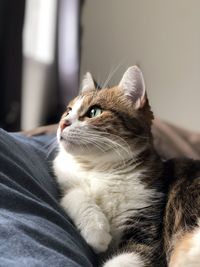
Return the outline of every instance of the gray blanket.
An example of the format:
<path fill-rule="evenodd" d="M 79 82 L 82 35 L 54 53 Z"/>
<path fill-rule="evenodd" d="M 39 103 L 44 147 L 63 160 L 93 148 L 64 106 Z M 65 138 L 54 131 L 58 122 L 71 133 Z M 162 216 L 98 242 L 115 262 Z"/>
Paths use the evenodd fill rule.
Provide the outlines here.
<path fill-rule="evenodd" d="M 55 152 L 55 146 L 53 145 L 53 137 L 48 135 L 47 136 L 30 138 L 22 136 L 18 134 L 9 134 L 0 129 L 0 266 L 35 267 L 46 266 L 51 267 L 64 267 L 97 266 L 96 257 L 91 250 L 80 236 L 69 219 L 59 205 L 58 200 L 59 193 L 51 172 L 50 166 L 52 158 Z"/>

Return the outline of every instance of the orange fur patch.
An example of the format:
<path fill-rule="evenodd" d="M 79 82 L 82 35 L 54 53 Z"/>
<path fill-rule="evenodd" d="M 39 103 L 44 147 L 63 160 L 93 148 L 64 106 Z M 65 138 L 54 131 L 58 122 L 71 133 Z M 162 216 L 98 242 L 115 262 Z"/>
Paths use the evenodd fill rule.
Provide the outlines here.
<path fill-rule="evenodd" d="M 179 240 L 177 240 L 170 260 L 169 267 L 182 267 L 179 264 L 179 262 L 180 258 L 184 257 L 184 255 L 188 253 L 190 250 L 192 246 L 192 241 L 193 237 L 196 233 L 196 231 L 192 231 L 194 232 L 188 232 L 183 234 Z"/>

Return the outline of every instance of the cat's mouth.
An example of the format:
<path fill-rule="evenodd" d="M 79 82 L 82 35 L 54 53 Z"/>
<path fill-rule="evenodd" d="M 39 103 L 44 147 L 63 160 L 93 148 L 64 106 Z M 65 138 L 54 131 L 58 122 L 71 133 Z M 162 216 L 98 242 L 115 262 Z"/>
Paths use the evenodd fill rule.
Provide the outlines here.
<path fill-rule="evenodd" d="M 59 140 L 60 145 L 62 146 L 67 153 L 74 154 L 80 154 L 82 149 L 81 150 L 81 145 L 77 143 L 77 142 L 66 137 L 65 135 L 61 134 Z"/>
<path fill-rule="evenodd" d="M 93 150 L 89 140 L 85 140 L 87 139 L 83 136 L 83 134 L 80 130 L 80 129 L 75 128 L 77 129 L 71 129 L 66 131 L 62 131 L 59 135 L 59 141 L 61 145 L 68 153 L 77 154 L 88 153 L 92 151 Z"/>
<path fill-rule="evenodd" d="M 75 142 L 77 141 L 72 139 L 74 138 L 69 138 L 69 136 L 67 134 L 63 133 L 61 133 L 59 139 L 60 142 L 62 143 L 76 145 L 77 142 Z"/>
<path fill-rule="evenodd" d="M 63 132 L 61 132 L 59 137 L 59 141 L 61 145 L 68 153 L 74 154 L 85 154 L 96 155 L 104 153 L 104 154 L 107 153 L 112 150 L 110 147 L 108 147 L 104 146 L 104 148 L 97 145 L 90 139 L 86 138 L 83 136 L 68 132 L 69 133 Z"/>

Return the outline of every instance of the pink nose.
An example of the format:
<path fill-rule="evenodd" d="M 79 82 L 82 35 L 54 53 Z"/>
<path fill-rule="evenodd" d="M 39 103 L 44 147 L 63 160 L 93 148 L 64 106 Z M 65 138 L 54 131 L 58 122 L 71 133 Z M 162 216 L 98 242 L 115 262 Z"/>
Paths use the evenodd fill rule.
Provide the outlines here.
<path fill-rule="evenodd" d="M 71 122 L 68 120 L 62 120 L 60 123 L 60 128 L 62 132 L 66 127 L 67 127 L 71 125 Z"/>

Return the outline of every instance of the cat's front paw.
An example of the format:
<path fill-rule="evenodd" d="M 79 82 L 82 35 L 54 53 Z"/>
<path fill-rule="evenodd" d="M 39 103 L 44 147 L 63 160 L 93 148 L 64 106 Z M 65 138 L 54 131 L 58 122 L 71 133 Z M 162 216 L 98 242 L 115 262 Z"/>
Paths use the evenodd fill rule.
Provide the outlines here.
<path fill-rule="evenodd" d="M 86 241 L 92 248 L 96 253 L 100 253 L 103 252 L 107 250 L 112 238 L 110 234 L 110 228 L 109 223 L 106 217 L 102 214 L 102 216 L 94 216 L 92 221 L 87 224 L 87 226 L 82 229 L 81 228 L 81 233 L 84 238 Z"/>
<path fill-rule="evenodd" d="M 77 228 L 80 232 L 82 236 L 85 240 L 93 249 L 96 253 L 100 253 L 106 251 L 109 245 L 111 240 L 110 229 L 110 225 L 108 220 L 106 216 L 96 204 L 83 190 L 78 188 L 79 189 L 74 189 L 67 193 L 61 200 L 61 205 L 65 210 L 69 216 L 73 221 Z"/>

